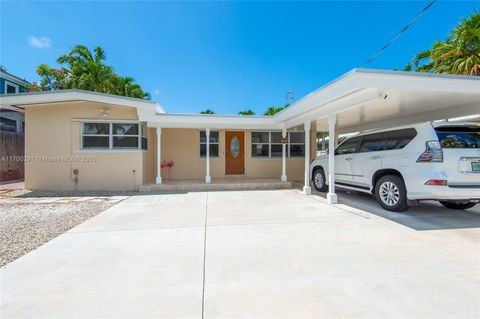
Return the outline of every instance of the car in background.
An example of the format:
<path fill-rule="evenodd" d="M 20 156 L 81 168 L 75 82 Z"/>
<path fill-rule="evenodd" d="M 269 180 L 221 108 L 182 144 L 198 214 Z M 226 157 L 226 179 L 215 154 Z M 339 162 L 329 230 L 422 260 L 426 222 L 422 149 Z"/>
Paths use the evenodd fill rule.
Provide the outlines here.
<path fill-rule="evenodd" d="M 346 139 L 335 149 L 335 186 L 373 194 L 380 206 L 389 211 L 403 211 L 423 200 L 437 200 L 445 207 L 453 209 L 468 209 L 480 202 L 480 125 L 475 123 L 445 122 L 428 122 L 406 126 L 365 132 Z M 317 157 L 311 164 L 311 177 L 315 188 L 322 193 L 328 191 L 328 154 Z"/>

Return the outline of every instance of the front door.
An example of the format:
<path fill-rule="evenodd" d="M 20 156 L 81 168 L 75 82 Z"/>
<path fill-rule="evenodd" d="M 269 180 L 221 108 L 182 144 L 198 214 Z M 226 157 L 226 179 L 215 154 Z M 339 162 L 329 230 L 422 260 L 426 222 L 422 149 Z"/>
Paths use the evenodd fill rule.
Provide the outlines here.
<path fill-rule="evenodd" d="M 244 132 L 238 131 L 225 131 L 226 141 L 226 150 L 225 148 L 226 156 L 226 174 L 244 174 L 245 169 L 244 168 Z"/>

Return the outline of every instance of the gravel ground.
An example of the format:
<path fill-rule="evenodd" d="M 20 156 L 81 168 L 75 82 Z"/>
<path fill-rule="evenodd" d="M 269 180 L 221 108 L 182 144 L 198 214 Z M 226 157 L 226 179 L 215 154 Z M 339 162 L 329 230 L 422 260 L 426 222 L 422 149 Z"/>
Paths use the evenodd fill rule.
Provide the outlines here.
<path fill-rule="evenodd" d="M 125 199 L 132 194 L 92 193 L 84 194 L 72 193 L 54 193 L 50 192 L 36 193 L 21 191 L 13 191 L 0 194 L 0 266 L 3 266 L 45 243 L 90 218 Z"/>

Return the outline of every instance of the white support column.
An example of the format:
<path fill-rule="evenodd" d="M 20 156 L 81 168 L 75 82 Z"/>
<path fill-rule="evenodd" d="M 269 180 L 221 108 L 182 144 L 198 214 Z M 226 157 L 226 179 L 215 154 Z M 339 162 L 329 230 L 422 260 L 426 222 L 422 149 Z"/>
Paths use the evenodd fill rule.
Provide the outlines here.
<path fill-rule="evenodd" d="M 336 114 L 332 113 L 328 115 L 329 135 L 328 171 L 329 191 L 327 195 L 327 203 L 332 204 L 337 204 L 337 196 L 335 192 L 335 162 L 334 158 L 335 148 L 335 136 Z"/>
<path fill-rule="evenodd" d="M 210 130 L 208 127 L 206 130 L 206 172 L 205 183 L 209 184 L 211 183 L 210 170 L 210 156 L 209 152 L 210 148 Z"/>
<path fill-rule="evenodd" d="M 286 168 L 286 158 L 287 156 L 286 151 L 287 144 L 283 143 L 282 144 L 282 170 L 281 181 L 287 181 Z M 282 130 L 282 138 L 285 139 L 287 138 L 287 129 L 285 128 L 283 129 Z"/>
<path fill-rule="evenodd" d="M 310 195 L 311 193 L 310 180 L 310 135 L 311 125 L 310 121 L 308 121 L 304 123 L 305 138 L 305 164 L 304 171 L 305 169 L 304 176 L 304 185 L 303 189 L 304 195 Z"/>
<path fill-rule="evenodd" d="M 156 128 L 157 149 L 156 167 L 157 169 L 156 174 L 157 172 L 156 180 L 156 184 L 160 184 L 162 183 L 161 172 L 161 128 L 159 127 Z"/>

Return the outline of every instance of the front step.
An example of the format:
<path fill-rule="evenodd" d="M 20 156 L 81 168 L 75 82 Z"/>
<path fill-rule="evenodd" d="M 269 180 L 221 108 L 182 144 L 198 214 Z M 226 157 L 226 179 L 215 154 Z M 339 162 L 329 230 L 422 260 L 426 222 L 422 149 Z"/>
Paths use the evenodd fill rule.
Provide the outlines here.
<path fill-rule="evenodd" d="M 142 192 L 177 192 L 200 191 L 211 191 L 234 190 L 258 190 L 265 189 L 263 190 L 272 189 L 288 189 L 292 188 L 292 182 L 272 181 L 256 182 L 258 181 L 230 181 L 226 182 L 216 181 L 210 184 L 202 183 L 190 183 L 186 182 L 182 183 L 171 183 L 144 185 L 140 186 L 139 191 Z"/>

